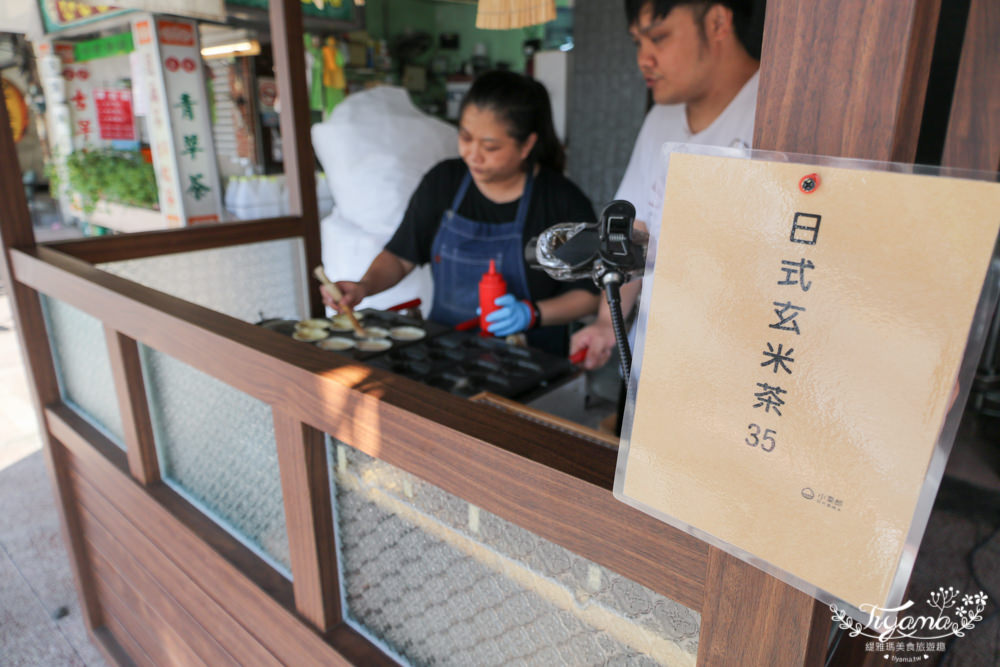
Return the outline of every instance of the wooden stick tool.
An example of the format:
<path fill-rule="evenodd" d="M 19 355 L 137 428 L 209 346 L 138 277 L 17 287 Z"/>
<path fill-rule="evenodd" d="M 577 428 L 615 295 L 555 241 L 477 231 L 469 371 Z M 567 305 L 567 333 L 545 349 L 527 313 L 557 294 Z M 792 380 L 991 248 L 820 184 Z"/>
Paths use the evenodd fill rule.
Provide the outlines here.
<path fill-rule="evenodd" d="M 342 292 L 339 289 L 327 276 L 322 266 L 317 266 L 314 270 L 314 275 L 323 285 L 327 287 L 335 300 L 347 316 L 357 336 L 362 338 L 367 337 L 367 333 L 358 321 L 352 309 L 348 306 L 343 306 L 339 303 L 344 299 Z"/>

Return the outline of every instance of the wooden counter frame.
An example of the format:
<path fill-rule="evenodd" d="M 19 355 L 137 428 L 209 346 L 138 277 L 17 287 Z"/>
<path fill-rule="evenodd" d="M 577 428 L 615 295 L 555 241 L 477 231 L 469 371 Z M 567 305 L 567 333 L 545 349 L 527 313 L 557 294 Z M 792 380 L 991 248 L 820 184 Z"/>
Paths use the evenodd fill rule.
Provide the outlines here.
<path fill-rule="evenodd" d="M 283 90 L 282 134 L 293 214 L 288 218 L 40 245 L 35 242 L 4 108 L 0 110 L 0 233 L 4 271 L 42 425 L 46 453 L 88 629 L 111 663 L 126 664 L 123 651 L 140 664 L 179 658 L 125 615 L 130 600 L 160 600 L 170 608 L 145 608 L 204 633 L 206 650 L 238 662 L 310 664 L 391 663 L 382 651 L 344 623 L 339 599 L 330 496 L 321 433 L 330 435 L 702 613 L 699 664 L 823 664 L 829 636 L 829 612 L 823 605 L 755 568 L 620 503 L 611 494 L 615 463 L 612 450 L 526 420 L 516 423 L 498 411 L 335 356 L 99 270 L 95 263 L 295 237 L 304 238 L 308 267 L 319 263 L 319 237 L 306 106 L 299 0 L 273 0 L 270 6 L 279 87 Z M 877 6 L 862 0 L 832 2 L 771 0 L 766 26 L 755 144 L 760 148 L 881 159 L 913 159 L 939 0 L 902 0 Z M 157 349 L 272 406 L 294 581 L 290 582 L 161 482 L 138 362 L 139 343 Z M 61 402 L 38 294 L 64 301 L 98 319 L 104 328 L 125 429 L 125 453 Z M 865 109 L 823 124 L 850 79 L 888 90 Z M 816 32 L 837 19 L 854 26 L 852 34 L 823 41 Z M 117 561 L 130 576 L 120 582 L 107 579 Z M 810 111 L 812 122 L 786 117 L 790 110 Z M 310 291 L 312 311 L 320 312 L 315 290 Z M 131 553 L 141 554 L 142 568 L 129 560 Z M 881 39 L 887 29 L 901 44 Z M 807 78 L 799 70 L 804 61 L 811 70 Z"/>

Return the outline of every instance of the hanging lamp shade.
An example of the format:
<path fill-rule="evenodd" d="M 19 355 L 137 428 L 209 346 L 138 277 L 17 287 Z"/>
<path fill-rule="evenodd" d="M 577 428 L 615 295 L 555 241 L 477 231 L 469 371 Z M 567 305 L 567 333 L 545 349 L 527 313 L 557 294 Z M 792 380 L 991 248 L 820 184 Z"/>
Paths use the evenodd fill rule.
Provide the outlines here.
<path fill-rule="evenodd" d="M 491 29 L 498 30 L 520 28 L 544 23 L 556 19 L 556 9 L 555 0 L 478 0 L 476 27 L 480 29 Z"/>

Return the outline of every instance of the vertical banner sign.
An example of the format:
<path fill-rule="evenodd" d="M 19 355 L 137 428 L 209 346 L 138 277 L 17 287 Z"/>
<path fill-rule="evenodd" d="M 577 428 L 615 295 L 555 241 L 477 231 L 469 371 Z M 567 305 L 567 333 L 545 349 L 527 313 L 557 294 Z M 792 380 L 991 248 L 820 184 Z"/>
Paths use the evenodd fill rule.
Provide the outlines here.
<path fill-rule="evenodd" d="M 166 99 L 184 202 L 184 209 L 187 224 L 219 222 L 222 202 L 220 185 L 211 130 L 211 114 L 201 56 L 196 23 L 192 21 L 157 17 L 156 22 L 164 73 Z"/>
<path fill-rule="evenodd" d="M 161 196 L 160 200 L 169 226 L 215 222 L 220 219 L 221 201 L 219 178 L 211 132 L 211 119 L 199 47 L 197 28 L 195 22 L 174 18 L 153 17 L 146 14 L 133 22 L 134 41 L 141 58 L 140 65 L 151 83 L 148 115 L 154 160 Z"/>
<path fill-rule="evenodd" d="M 134 116 L 132 111 L 131 90 L 108 88 L 96 88 L 93 93 L 101 139 L 110 140 L 135 140 Z"/>
<path fill-rule="evenodd" d="M 163 69 L 152 16 L 142 15 L 133 20 L 133 40 L 140 67 L 149 86 L 149 107 L 147 117 L 153 163 L 156 174 L 159 204 L 167 227 L 179 227 L 184 225 L 186 220 L 183 211 L 183 199 L 166 103 L 166 94 Z"/>
<path fill-rule="evenodd" d="M 64 82 L 66 103 L 70 111 L 73 150 L 93 149 L 104 145 L 99 136 L 96 108 L 92 94 L 95 88 L 95 83 L 91 74 L 90 64 L 76 62 L 70 45 L 57 43 L 55 51 L 62 64 L 61 77 Z"/>
<path fill-rule="evenodd" d="M 967 348 L 974 351 L 985 331 L 977 311 L 1000 226 L 1000 183 L 875 170 L 871 163 L 824 160 L 822 165 L 791 163 L 789 157 L 755 151 L 753 159 L 676 152 L 670 155 L 662 221 L 651 278 L 645 280 L 638 341 L 615 487 L 617 498 L 706 540 L 826 602 L 843 601 L 855 609 L 894 606 L 901 601 L 954 433 L 942 431 L 959 375 Z"/>
<path fill-rule="evenodd" d="M 49 139 L 53 154 L 53 163 L 63 179 L 65 179 L 64 159 L 72 150 L 72 134 L 71 115 L 66 96 L 66 84 L 62 77 L 63 63 L 58 54 L 52 41 L 40 40 L 34 43 L 37 66 L 46 103 L 46 125 L 49 131 Z"/>

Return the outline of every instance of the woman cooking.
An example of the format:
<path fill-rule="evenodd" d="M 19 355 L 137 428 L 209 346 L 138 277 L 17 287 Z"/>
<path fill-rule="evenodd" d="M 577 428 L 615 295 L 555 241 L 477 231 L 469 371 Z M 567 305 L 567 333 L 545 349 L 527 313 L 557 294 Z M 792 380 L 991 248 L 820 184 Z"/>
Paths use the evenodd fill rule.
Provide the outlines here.
<path fill-rule="evenodd" d="M 591 282 L 561 283 L 538 271 L 529 271 L 524 258 L 525 241 L 558 222 L 593 222 L 596 218 L 587 196 L 561 174 L 565 158 L 553 127 L 549 98 L 542 84 L 514 72 L 496 71 L 478 76 L 461 104 L 459 127 L 459 159 L 445 160 L 429 170 L 416 189 L 398 229 L 358 282 L 338 281 L 344 299 L 338 304 L 323 287 L 323 302 L 334 308 L 356 305 L 364 298 L 394 286 L 416 266 L 430 262 L 434 284 L 431 320 L 451 326 L 477 317 L 479 281 L 493 259 L 509 290 L 495 301 L 500 308 L 487 316 L 490 333 L 502 337 L 525 330 L 530 345 L 561 355 L 567 354 L 567 323 L 596 311 L 600 297 Z"/>

